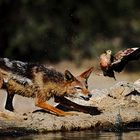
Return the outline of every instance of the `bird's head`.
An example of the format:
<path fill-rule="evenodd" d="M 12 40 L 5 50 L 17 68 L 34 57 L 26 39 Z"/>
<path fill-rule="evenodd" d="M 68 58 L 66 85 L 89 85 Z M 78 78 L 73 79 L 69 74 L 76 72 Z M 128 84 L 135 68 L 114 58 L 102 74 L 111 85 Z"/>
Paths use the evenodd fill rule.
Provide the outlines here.
<path fill-rule="evenodd" d="M 107 55 L 111 55 L 112 53 L 112 51 L 111 50 L 107 50 L 106 53 Z"/>

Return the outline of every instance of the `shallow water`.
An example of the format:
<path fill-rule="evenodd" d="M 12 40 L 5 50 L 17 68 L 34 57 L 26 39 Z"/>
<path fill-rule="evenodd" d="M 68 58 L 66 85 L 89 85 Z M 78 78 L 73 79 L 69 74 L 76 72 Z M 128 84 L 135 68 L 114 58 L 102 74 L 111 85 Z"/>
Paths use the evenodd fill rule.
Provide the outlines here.
<path fill-rule="evenodd" d="M 18 137 L 7 137 L 1 138 L 4 140 L 76 140 L 74 139 L 79 140 L 139 140 L 140 138 L 140 131 L 134 131 L 121 133 L 107 132 L 96 132 L 91 130 L 88 130 L 84 131 L 77 131 L 65 132 L 61 132 L 51 133 L 39 135 L 33 135 Z"/>

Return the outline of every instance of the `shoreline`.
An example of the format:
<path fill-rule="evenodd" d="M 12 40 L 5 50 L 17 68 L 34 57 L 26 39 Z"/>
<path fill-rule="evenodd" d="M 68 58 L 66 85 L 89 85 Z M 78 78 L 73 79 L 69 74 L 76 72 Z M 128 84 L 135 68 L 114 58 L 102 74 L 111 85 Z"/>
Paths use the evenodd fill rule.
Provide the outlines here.
<path fill-rule="evenodd" d="M 61 117 L 52 114 L 41 110 L 36 111 L 28 113 L 22 113 L 12 112 L 4 110 L 0 112 L 0 136 L 17 136 L 35 134 L 44 134 L 50 132 L 63 132 L 70 131 L 89 130 L 89 129 L 97 131 L 121 132 L 123 132 L 136 130 L 140 130 L 140 79 L 133 83 L 125 82 L 119 82 L 113 86 L 108 89 L 104 89 L 100 90 L 99 89 L 95 89 L 91 91 L 93 96 L 89 101 L 81 102 L 81 100 L 73 99 L 71 100 L 77 104 L 83 109 L 82 112 L 78 112 L 77 115 Z M 91 105 L 91 110 L 95 109 L 101 110 L 101 113 L 92 115 L 88 114 L 88 110 Z M 63 104 L 60 103 L 64 108 L 67 102 Z M 67 108 L 67 112 L 71 108 Z M 77 111 L 77 108 L 74 110 L 72 111 Z M 86 111 L 86 113 L 82 113 Z"/>

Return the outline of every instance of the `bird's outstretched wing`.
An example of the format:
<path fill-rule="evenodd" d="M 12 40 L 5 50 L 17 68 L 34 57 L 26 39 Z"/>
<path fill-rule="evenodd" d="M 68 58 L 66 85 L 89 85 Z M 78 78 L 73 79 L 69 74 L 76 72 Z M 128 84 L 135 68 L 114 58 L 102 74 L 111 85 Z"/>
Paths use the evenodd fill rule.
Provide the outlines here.
<path fill-rule="evenodd" d="M 114 59 L 110 67 L 112 69 L 117 72 L 121 72 L 129 61 L 138 60 L 140 57 L 140 48 L 128 48 L 128 49 L 121 51 L 120 51 L 114 55 Z"/>

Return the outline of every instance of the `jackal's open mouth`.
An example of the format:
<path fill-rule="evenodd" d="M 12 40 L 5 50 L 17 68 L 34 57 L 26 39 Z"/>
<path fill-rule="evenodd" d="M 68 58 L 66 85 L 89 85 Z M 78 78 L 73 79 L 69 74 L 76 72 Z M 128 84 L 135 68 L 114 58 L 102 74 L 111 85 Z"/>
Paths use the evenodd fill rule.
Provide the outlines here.
<path fill-rule="evenodd" d="M 78 99 L 86 101 L 89 101 L 92 96 L 92 94 L 88 94 L 87 96 L 83 96 L 82 94 L 78 95 L 80 94 L 75 94 L 75 96 L 69 94 L 69 95 L 64 96 L 67 97 L 71 99 Z"/>
<path fill-rule="evenodd" d="M 87 101 L 90 100 L 91 96 L 92 98 L 92 94 L 88 94 L 88 96 L 81 96 L 79 97 Z"/>
<path fill-rule="evenodd" d="M 89 101 L 90 97 L 79 96 L 81 97 L 81 98 L 87 101 Z"/>

